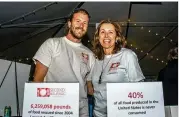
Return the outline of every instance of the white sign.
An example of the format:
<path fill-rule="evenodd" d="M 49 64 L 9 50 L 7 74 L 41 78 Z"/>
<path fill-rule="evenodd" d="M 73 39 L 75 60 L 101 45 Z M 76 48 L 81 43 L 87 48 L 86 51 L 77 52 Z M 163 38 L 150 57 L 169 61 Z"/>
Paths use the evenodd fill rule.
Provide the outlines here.
<path fill-rule="evenodd" d="M 107 83 L 107 111 L 108 117 L 165 117 L 164 105 L 163 96 L 163 92 L 162 83 L 160 82 L 140 82 L 136 83 Z"/>
<path fill-rule="evenodd" d="M 23 117 L 79 117 L 79 83 L 25 83 L 24 97 L 23 110 Z"/>

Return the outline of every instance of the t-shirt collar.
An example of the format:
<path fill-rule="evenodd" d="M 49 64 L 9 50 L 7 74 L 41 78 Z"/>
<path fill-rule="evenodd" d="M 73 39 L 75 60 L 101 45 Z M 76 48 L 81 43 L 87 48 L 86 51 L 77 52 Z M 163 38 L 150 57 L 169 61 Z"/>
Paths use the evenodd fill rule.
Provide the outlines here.
<path fill-rule="evenodd" d="M 78 47 L 76 46 L 81 46 L 83 44 L 81 42 L 77 43 L 74 42 L 66 38 L 68 37 L 64 36 L 64 40 L 67 41 L 65 42 L 72 46 Z"/>

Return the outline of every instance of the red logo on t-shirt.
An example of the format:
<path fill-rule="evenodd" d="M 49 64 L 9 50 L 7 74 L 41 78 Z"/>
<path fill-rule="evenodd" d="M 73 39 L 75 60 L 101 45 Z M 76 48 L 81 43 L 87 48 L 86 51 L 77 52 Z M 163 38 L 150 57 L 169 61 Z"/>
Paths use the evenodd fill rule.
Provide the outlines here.
<path fill-rule="evenodd" d="M 114 70 L 116 70 L 120 64 L 119 62 L 115 62 L 117 63 L 112 63 L 110 67 L 109 71 Z"/>
<path fill-rule="evenodd" d="M 82 53 L 82 58 L 83 62 L 87 64 L 89 59 L 89 55 L 88 54 Z"/>

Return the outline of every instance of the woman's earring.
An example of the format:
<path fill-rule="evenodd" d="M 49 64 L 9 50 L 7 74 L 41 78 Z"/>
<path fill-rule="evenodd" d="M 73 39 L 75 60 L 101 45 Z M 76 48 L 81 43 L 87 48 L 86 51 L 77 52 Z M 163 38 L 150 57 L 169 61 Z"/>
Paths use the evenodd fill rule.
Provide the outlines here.
<path fill-rule="evenodd" d="M 117 37 L 115 42 L 116 42 L 117 45 L 119 41 L 119 38 Z"/>

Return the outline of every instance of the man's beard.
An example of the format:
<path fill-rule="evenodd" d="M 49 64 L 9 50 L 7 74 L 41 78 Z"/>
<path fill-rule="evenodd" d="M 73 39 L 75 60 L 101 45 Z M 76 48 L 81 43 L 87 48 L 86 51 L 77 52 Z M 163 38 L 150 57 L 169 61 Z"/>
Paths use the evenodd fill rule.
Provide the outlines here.
<path fill-rule="evenodd" d="M 79 40 L 85 35 L 87 31 L 83 30 L 84 29 L 77 27 L 73 27 L 73 25 L 70 29 L 69 28 L 70 32 L 74 38 L 79 39 Z M 81 31 L 82 31 L 80 35 L 77 33 L 77 29 L 78 30 L 81 29 Z"/>

